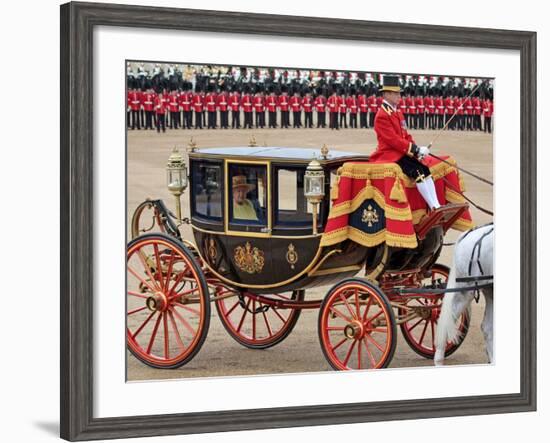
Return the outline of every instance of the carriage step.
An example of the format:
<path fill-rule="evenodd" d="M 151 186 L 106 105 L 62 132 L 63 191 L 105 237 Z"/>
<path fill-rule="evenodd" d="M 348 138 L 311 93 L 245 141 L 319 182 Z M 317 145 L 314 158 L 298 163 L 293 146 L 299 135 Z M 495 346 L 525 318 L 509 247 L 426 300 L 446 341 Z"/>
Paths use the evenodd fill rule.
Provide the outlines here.
<path fill-rule="evenodd" d="M 444 233 L 445 233 L 463 213 L 469 207 L 467 203 L 463 203 L 459 204 L 448 204 L 437 209 L 430 211 L 415 227 L 417 236 L 420 240 L 424 239 L 429 231 L 436 226 L 442 226 Z"/>

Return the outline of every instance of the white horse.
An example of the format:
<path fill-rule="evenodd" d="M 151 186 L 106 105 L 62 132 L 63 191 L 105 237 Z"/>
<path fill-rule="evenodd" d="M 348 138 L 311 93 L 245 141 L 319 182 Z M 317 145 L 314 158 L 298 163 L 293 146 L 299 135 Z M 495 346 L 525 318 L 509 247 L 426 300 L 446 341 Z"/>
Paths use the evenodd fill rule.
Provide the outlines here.
<path fill-rule="evenodd" d="M 455 246 L 453 262 L 446 289 L 475 286 L 475 281 L 457 281 L 457 279 L 468 277 L 493 276 L 493 242 L 494 234 L 493 223 L 475 228 L 461 235 L 457 241 Z M 457 321 L 464 312 L 470 315 L 471 302 L 476 298 L 476 291 L 468 290 L 460 292 L 447 292 L 444 296 L 436 333 L 436 350 L 434 358 L 435 365 L 443 365 L 445 356 L 445 349 L 448 342 L 456 343 L 462 338 L 459 330 Z M 481 327 L 485 340 L 486 351 L 489 363 L 493 363 L 493 285 L 479 290 L 484 294 L 486 304 L 484 316 Z M 493 282 L 486 279 L 477 281 L 480 285 Z"/>

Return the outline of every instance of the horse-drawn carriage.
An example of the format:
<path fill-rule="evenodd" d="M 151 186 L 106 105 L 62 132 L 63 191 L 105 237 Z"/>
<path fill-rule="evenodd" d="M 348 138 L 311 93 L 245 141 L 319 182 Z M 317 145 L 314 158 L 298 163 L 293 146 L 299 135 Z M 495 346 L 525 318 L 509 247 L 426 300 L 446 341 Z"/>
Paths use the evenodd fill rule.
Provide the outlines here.
<path fill-rule="evenodd" d="M 132 354 L 149 366 L 160 368 L 177 368 L 189 362 L 201 348 L 208 333 L 212 302 L 224 327 L 235 340 L 248 348 L 265 349 L 284 341 L 296 325 L 302 309 L 319 309 L 318 332 L 322 351 L 332 367 L 339 370 L 382 368 L 388 366 L 395 351 L 398 326 L 411 349 L 428 359 L 434 356 L 434 336 L 442 295 L 448 275 L 448 267 L 437 263 L 445 233 L 451 227 L 466 228 L 468 208 L 446 184 L 439 184 L 440 199 L 452 203 L 426 214 L 424 202 L 414 204 L 416 190 L 394 165 L 369 164 L 367 156 L 348 152 L 291 148 L 247 147 L 234 148 L 191 149 L 189 153 L 189 174 L 182 154 L 174 150 L 167 165 L 168 188 L 176 197 L 176 213 L 171 212 L 162 200 L 146 200 L 137 207 L 131 221 L 131 238 L 127 250 L 127 345 Z M 457 170 L 446 166 L 438 171 L 441 178 L 461 186 Z M 190 192 L 190 216 L 182 219 L 180 197 L 189 184 Z M 306 295 L 309 288 L 332 285 L 323 299 L 310 300 Z M 189 224 L 195 241 L 184 238 L 179 229 Z M 464 336 L 468 328 L 468 317 L 462 316 L 459 326 Z M 447 355 L 458 349 L 460 342 L 447 345 Z M 429 289 L 418 294 L 406 290 Z"/>

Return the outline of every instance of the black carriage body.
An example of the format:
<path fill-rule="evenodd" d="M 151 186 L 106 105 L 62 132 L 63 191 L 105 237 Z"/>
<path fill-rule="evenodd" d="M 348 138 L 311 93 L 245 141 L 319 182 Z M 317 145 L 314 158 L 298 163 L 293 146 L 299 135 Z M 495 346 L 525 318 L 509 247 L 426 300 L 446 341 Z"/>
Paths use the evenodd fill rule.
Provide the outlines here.
<path fill-rule="evenodd" d="M 197 150 L 189 154 L 190 163 L 191 221 L 197 247 L 201 256 L 215 276 L 235 287 L 257 293 L 273 293 L 330 284 L 355 275 L 364 267 L 366 274 L 377 277 L 380 273 L 417 269 L 425 269 L 435 262 L 441 250 L 444 235 L 440 226 L 430 230 L 415 249 L 389 248 L 384 244 L 367 248 L 348 240 L 334 246 L 319 248 L 320 241 L 330 209 L 330 189 L 338 168 L 346 161 L 366 161 L 369 157 L 357 153 L 333 151 L 324 160 L 318 150 L 299 148 L 248 147 L 244 148 L 217 148 Z M 318 160 L 325 172 L 325 197 L 319 206 L 318 233 L 314 235 L 311 211 L 303 194 L 304 176 L 307 166 L 314 157 Z M 234 216 L 232 190 L 234 177 L 245 178 L 250 189 L 247 196 L 255 201 L 249 205 L 249 214 L 254 220 L 240 220 Z"/>
<path fill-rule="evenodd" d="M 354 275 L 361 269 L 367 254 L 366 249 L 350 242 L 336 247 L 324 248 L 318 247 L 330 207 L 330 186 L 338 168 L 346 161 L 366 161 L 367 157 L 358 153 L 331 151 L 324 160 L 319 150 L 295 148 L 247 147 L 233 148 L 202 149 L 190 153 L 191 222 L 197 246 L 202 257 L 218 277 L 235 286 L 258 293 L 281 292 L 331 283 L 344 277 Z M 303 194 L 304 176 L 308 164 L 314 157 L 320 162 L 325 172 L 325 196 L 319 207 L 317 223 L 319 232 L 314 235 L 311 208 Z M 235 176 L 245 176 L 255 189 L 249 190 L 257 220 L 240 220 L 234 217 L 232 189 Z"/>

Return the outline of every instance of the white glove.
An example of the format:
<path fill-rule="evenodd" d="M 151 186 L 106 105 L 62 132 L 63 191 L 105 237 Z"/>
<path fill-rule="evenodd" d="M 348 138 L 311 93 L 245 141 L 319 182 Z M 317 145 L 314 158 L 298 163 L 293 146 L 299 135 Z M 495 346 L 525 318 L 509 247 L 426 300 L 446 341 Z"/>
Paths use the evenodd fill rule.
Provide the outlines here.
<path fill-rule="evenodd" d="M 429 155 L 430 151 L 428 147 L 424 146 L 419 146 L 418 148 L 418 152 L 417 157 L 421 160 L 428 155 Z"/>

